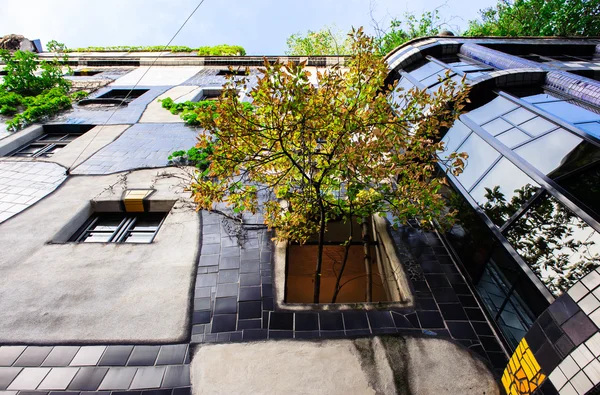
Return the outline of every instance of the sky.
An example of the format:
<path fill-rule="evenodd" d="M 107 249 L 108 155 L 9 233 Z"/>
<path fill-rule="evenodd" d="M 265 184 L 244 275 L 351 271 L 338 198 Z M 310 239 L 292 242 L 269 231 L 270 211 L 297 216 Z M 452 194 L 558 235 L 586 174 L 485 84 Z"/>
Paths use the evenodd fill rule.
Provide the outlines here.
<path fill-rule="evenodd" d="M 401 18 L 407 11 L 421 13 L 439 7 L 442 19 L 450 24 L 450 30 L 465 29 L 469 20 L 478 17 L 478 10 L 495 4 L 495 0 L 305 0 L 301 1 L 279 0 L 206 0 L 171 44 L 195 47 L 206 45 L 229 44 L 243 46 L 249 55 L 283 55 L 286 49 L 286 38 L 295 33 L 301 33 L 333 25 L 344 32 L 353 27 L 363 26 L 368 33 L 374 34 L 373 19 L 384 29 L 393 17 Z M 0 25 L 0 36 L 11 33 L 21 34 L 30 39 L 41 39 L 44 46 L 52 39 L 64 43 L 69 47 L 124 45 L 166 45 L 201 0 L 100 0 L 93 2 L 66 0 L 1 0 Z"/>

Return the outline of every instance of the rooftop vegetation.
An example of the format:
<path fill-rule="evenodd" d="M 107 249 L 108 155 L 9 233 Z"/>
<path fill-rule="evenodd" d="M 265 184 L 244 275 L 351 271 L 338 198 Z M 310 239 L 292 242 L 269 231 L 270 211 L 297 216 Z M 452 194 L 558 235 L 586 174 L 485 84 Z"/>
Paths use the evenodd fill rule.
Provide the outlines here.
<path fill-rule="evenodd" d="M 78 48 L 67 48 L 64 52 L 160 52 L 165 51 L 187 53 L 196 52 L 200 56 L 242 56 L 246 55 L 245 49 L 241 46 L 222 44 L 223 45 L 209 46 L 204 46 L 196 48 L 193 48 L 185 46 L 141 46 L 93 46 Z"/>

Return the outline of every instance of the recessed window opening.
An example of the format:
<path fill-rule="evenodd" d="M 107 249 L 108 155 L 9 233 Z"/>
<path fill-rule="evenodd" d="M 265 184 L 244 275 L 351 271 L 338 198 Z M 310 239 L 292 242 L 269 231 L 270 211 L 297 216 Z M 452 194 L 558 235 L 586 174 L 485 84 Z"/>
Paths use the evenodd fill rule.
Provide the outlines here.
<path fill-rule="evenodd" d="M 222 76 L 232 75 L 237 76 L 245 76 L 249 75 L 249 72 L 248 72 L 244 69 L 231 70 L 227 69 L 222 69 L 218 71 L 217 75 Z"/>
<path fill-rule="evenodd" d="M 73 71 L 73 76 L 91 76 L 102 73 L 104 71 L 100 70 L 75 70 L 77 71 Z"/>
<path fill-rule="evenodd" d="M 120 212 L 116 213 L 95 213 L 78 232 L 72 237 L 71 241 L 82 243 L 119 243 L 142 244 L 152 243 L 167 214 L 162 212 L 152 213 L 131 213 Z"/>
<path fill-rule="evenodd" d="M 148 91 L 148 89 L 132 89 L 134 90 L 126 89 L 113 89 L 108 92 L 101 95 L 97 98 L 104 99 L 111 99 L 124 100 L 127 104 L 134 100 L 138 98 Z"/>
<path fill-rule="evenodd" d="M 94 125 L 76 125 L 78 127 L 44 126 L 44 134 L 32 141 L 12 152 L 7 156 L 20 157 L 30 157 L 34 158 L 41 157 L 51 157 L 62 149 L 71 142 L 94 127 Z"/>

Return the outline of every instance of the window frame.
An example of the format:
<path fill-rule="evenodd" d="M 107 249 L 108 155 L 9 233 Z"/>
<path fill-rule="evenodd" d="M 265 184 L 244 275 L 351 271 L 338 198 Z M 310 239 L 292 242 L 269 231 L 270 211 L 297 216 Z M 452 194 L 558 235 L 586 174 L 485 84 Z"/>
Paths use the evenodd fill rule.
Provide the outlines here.
<path fill-rule="evenodd" d="M 76 139 L 80 137 L 85 133 L 74 132 L 65 132 L 61 133 L 45 133 L 31 141 L 21 146 L 7 155 L 10 157 L 15 157 L 34 158 L 43 157 L 48 158 L 54 155 L 53 149 L 57 147 L 63 148 Z M 29 155 L 21 154 L 25 149 L 37 146 L 43 147 L 39 151 Z M 63 135 L 59 139 L 47 140 L 42 140 L 51 135 Z"/>
<path fill-rule="evenodd" d="M 149 244 L 153 243 L 156 236 L 168 214 L 167 212 L 147 212 L 139 213 L 117 212 L 98 212 L 93 214 L 79 230 L 72 236 L 70 241 L 78 243 L 98 243 L 103 244 L 107 243 L 116 244 Z M 143 220 L 152 215 L 162 215 L 154 230 L 135 230 L 135 225 L 138 220 Z M 118 220 L 120 217 L 120 221 L 115 230 L 95 230 L 95 227 L 100 220 L 109 218 L 113 217 Z M 152 234 L 150 241 L 141 243 L 127 242 L 127 239 L 134 233 L 143 233 Z M 107 241 L 87 241 L 85 240 L 95 233 L 106 234 L 110 234 Z"/>

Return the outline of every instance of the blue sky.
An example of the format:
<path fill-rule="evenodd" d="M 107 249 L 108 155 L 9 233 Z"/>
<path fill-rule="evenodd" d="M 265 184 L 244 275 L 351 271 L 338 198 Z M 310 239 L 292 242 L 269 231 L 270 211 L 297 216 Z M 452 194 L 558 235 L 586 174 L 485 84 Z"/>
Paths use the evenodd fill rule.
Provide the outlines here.
<path fill-rule="evenodd" d="M 466 28 L 468 20 L 478 17 L 478 9 L 493 5 L 496 0 L 425 0 L 417 1 L 395 0 L 308 0 L 300 1 L 278 0 L 206 0 L 172 44 L 194 47 L 224 43 L 242 45 L 249 54 L 282 55 L 286 48 L 286 38 L 293 33 L 319 29 L 325 25 L 334 25 L 345 32 L 352 27 L 364 26 L 367 31 L 373 33 L 370 12 L 371 8 L 376 20 L 386 27 L 392 17 L 401 17 L 406 11 L 421 12 L 439 7 L 443 18 L 449 22 L 453 30 Z M 40 38 L 44 45 L 51 39 L 66 43 L 68 47 L 123 45 L 165 45 L 200 0 L 101 0 L 93 2 L 66 0 L 2 0 L 0 19 L 0 35 L 12 33 L 22 34 L 29 38 Z"/>

